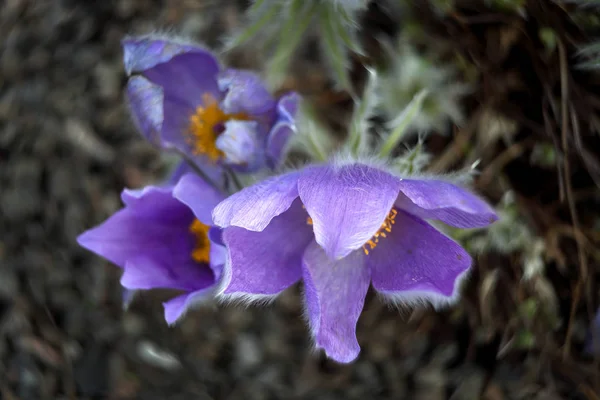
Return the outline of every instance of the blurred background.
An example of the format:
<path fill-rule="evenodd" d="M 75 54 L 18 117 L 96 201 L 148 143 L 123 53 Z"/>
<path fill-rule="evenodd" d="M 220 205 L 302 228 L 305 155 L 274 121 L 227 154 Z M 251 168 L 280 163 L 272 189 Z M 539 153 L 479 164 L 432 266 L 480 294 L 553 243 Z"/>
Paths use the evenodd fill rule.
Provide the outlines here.
<path fill-rule="evenodd" d="M 488 399 L 600 399 L 600 380 L 594 332 L 600 332 L 600 323 L 593 323 L 599 301 L 600 184 L 600 49 L 593 39 L 600 37 L 598 2 L 538 0 L 424 1 L 374 1 L 359 18 L 359 36 L 366 55 L 352 57 L 352 83 L 359 89 L 365 84 L 363 63 L 388 64 L 387 83 L 400 85 L 385 104 L 407 102 L 425 85 L 435 94 L 419 128 L 430 132 L 424 144 L 433 155 L 431 172 L 457 171 L 480 160 L 474 186 L 498 208 L 504 221 L 488 231 L 455 236 L 475 255 L 476 264 L 459 305 L 440 313 L 426 307 L 391 309 L 370 293 L 357 329 L 362 355 L 351 365 L 334 364 L 312 349 L 297 286 L 267 307 L 203 306 L 172 328 L 165 325 L 161 303 L 170 293 L 141 293 L 124 312 L 119 269 L 77 246 L 75 237 L 120 208 L 119 191 L 149 184 L 165 174 L 168 163 L 135 130 L 123 101 L 124 75 L 120 42 L 124 35 L 156 31 L 178 32 L 215 48 L 244 22 L 245 0 L 0 0 L 0 398 L 8 400 L 47 399 Z M 301 91 L 329 131 L 344 133 L 354 104 L 350 96 L 334 89 L 318 52 L 318 31 L 311 31 L 294 56 L 291 69 L 280 88 Z M 256 46 L 246 45 L 223 56 L 231 66 L 263 69 L 266 55 Z"/>

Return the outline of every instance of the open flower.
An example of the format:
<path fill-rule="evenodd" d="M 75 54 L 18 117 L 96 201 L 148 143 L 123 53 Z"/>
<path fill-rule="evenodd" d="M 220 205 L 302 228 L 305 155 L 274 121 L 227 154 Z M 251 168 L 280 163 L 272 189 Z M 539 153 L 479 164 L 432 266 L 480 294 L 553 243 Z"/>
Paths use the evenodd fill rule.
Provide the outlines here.
<path fill-rule="evenodd" d="M 294 92 L 276 99 L 270 94 L 256 74 L 245 70 L 223 69 L 217 60 L 209 51 L 197 46 L 176 41 L 152 37 L 123 39 L 125 70 L 130 77 L 127 87 L 127 93 L 134 119 L 144 136 L 152 142 L 164 148 L 175 148 L 189 157 L 203 170 L 212 176 L 220 171 L 220 166 L 226 165 L 242 172 L 251 172 L 266 166 L 274 168 L 279 162 L 288 139 L 295 129 L 294 120 L 299 98 Z"/>
<path fill-rule="evenodd" d="M 123 190 L 122 197 L 125 207 L 102 224 L 83 233 L 77 239 L 80 245 L 105 258 L 124 269 L 120 283 L 128 290 L 144 290 L 158 288 L 176 289 L 184 293 L 164 303 L 166 322 L 173 323 L 192 305 L 208 297 L 213 291 L 215 284 L 220 278 L 226 254 L 225 249 L 213 236 L 218 236 L 218 228 L 212 227 L 211 211 L 224 197 L 195 174 L 186 174 L 174 184 L 162 186 L 149 186 L 139 190 Z"/>
<path fill-rule="evenodd" d="M 223 227 L 222 240 L 229 250 L 218 297 L 252 301 L 272 298 L 299 280 L 304 281 L 307 314 L 317 346 L 324 349 L 327 355 L 338 362 L 349 362 L 356 358 L 360 350 L 356 337 L 356 327 L 370 283 L 386 299 L 401 302 L 429 301 L 435 304 L 444 304 L 456 299 L 458 284 L 473 261 L 463 248 L 428 224 L 424 219 L 434 219 L 459 228 L 483 227 L 498 219 L 492 208 L 477 196 L 446 181 L 431 179 L 401 179 L 379 168 L 359 163 L 346 165 L 320 165 L 274 177 L 244 189 L 221 202 L 213 211 L 214 224 Z"/>

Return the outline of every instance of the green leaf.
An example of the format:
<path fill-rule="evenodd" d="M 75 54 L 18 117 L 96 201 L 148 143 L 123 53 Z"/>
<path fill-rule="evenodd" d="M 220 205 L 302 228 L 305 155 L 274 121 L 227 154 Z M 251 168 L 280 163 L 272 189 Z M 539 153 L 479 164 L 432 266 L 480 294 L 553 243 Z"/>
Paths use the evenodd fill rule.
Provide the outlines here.
<path fill-rule="evenodd" d="M 264 0 L 257 0 L 250 8 L 247 13 L 250 21 L 246 27 L 239 33 L 232 38 L 226 45 L 224 50 L 227 51 L 232 49 L 246 42 L 253 37 L 269 22 L 277 15 L 281 8 L 281 4 L 278 2 L 271 2 Z"/>
<path fill-rule="evenodd" d="M 347 69 L 348 63 L 348 56 L 346 47 L 343 41 L 339 36 L 337 27 L 339 15 L 336 15 L 333 5 L 324 4 L 320 11 L 319 15 L 320 25 L 322 29 L 324 52 L 325 58 L 332 68 L 334 77 L 339 85 L 344 89 L 350 92 L 352 90 Z"/>
<path fill-rule="evenodd" d="M 369 78 L 363 92 L 362 99 L 355 102 L 355 108 L 352 117 L 349 134 L 346 142 L 346 146 L 352 155 L 358 155 L 366 146 L 365 142 L 369 128 L 369 119 L 373 116 L 378 103 L 378 97 L 376 93 L 377 85 L 377 74 L 375 70 L 367 68 L 369 74 Z"/>
<path fill-rule="evenodd" d="M 392 131 L 380 147 L 380 155 L 383 157 L 388 157 L 400 141 L 409 126 L 422 109 L 423 103 L 428 94 L 427 90 L 423 89 L 413 97 L 413 98 L 398 117 L 393 120 L 390 125 L 393 129 Z"/>
<path fill-rule="evenodd" d="M 314 1 L 297 0 L 293 0 L 289 6 L 289 13 L 285 17 L 288 24 L 282 29 L 278 45 L 268 64 L 268 74 L 271 84 L 277 84 L 284 76 L 292 56 L 309 25 L 313 17 L 318 6 L 318 2 Z"/>

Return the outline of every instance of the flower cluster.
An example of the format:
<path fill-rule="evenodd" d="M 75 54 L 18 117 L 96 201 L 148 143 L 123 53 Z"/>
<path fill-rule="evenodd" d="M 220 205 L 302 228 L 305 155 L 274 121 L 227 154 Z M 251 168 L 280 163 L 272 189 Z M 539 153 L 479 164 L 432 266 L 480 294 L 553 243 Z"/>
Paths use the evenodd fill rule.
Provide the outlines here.
<path fill-rule="evenodd" d="M 295 92 L 273 97 L 255 72 L 223 68 L 211 52 L 197 45 L 160 37 L 126 38 L 123 42 L 124 62 L 129 79 L 126 91 L 134 121 L 145 138 L 166 151 L 175 152 L 183 157 L 181 165 L 165 182 L 135 190 L 126 189 L 122 195 L 124 207 L 104 223 L 81 234 L 78 243 L 124 269 L 120 284 L 128 290 L 173 289 L 181 293 L 164 304 L 166 321 L 172 325 L 196 304 L 213 299 L 224 301 L 240 299 L 249 302 L 269 300 L 302 280 L 307 317 L 316 345 L 337 362 L 351 362 L 360 352 L 355 329 L 370 286 L 391 303 L 445 305 L 457 299 L 460 283 L 472 266 L 472 258 L 461 246 L 428 223 L 435 220 L 455 228 L 483 228 L 498 219 L 495 212 L 484 200 L 442 176 L 429 176 L 417 171 L 426 157 L 392 158 L 392 150 L 423 99 L 413 100 L 388 137 L 382 141 L 378 157 L 365 157 L 374 150 L 369 148 L 366 125 L 370 107 L 358 105 L 348 142 L 340 151 L 298 168 L 281 170 L 291 138 L 308 133 L 299 131 L 296 123 L 301 101 Z M 264 178 L 246 187 L 239 187 L 243 175 Z"/>

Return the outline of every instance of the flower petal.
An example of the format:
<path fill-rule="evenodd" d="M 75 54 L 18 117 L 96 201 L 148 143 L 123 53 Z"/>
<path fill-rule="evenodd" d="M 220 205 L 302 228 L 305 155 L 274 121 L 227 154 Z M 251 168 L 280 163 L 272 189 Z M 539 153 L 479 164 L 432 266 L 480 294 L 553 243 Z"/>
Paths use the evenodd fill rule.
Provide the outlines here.
<path fill-rule="evenodd" d="M 160 86 L 155 85 L 142 76 L 135 76 L 129 80 L 126 90 L 126 94 L 132 114 L 133 119 L 142 135 L 149 141 L 156 145 L 160 145 L 160 141 L 163 122 L 163 92 Z"/>
<path fill-rule="evenodd" d="M 376 248 L 372 249 L 367 257 L 367 262 L 372 272 L 372 280 L 374 288 L 389 299 L 405 302 L 413 302 L 419 300 L 429 300 L 435 305 L 447 303 L 456 298 L 458 284 L 470 268 L 472 261 L 468 253 L 458 244 L 438 231 L 422 219 L 399 210 L 391 231 L 386 238 L 381 238 Z"/>
<path fill-rule="evenodd" d="M 123 191 L 122 198 L 127 206 L 114 214 L 102 224 L 83 233 L 76 239 L 80 245 L 105 258 L 123 268 L 128 260 L 140 254 L 144 254 L 154 257 L 166 257 L 171 251 L 177 251 L 177 255 L 182 254 L 189 255 L 195 244 L 192 236 L 187 233 L 188 228 L 193 219 L 193 214 L 189 208 L 177 200 L 173 198 L 169 189 L 150 186 L 138 191 Z"/>
<path fill-rule="evenodd" d="M 194 173 L 187 173 L 179 180 L 173 190 L 173 196 L 189 207 L 193 212 L 196 218 L 205 225 L 212 226 L 212 212 L 215 206 L 226 197 L 221 192 L 208 183 L 198 175 Z"/>
<path fill-rule="evenodd" d="M 303 258 L 303 275 L 308 315 L 312 333 L 315 338 L 317 347 L 324 349 L 327 356 L 339 362 L 346 363 L 353 361 L 359 355 L 360 349 L 356 336 L 356 325 L 363 308 L 364 302 L 370 284 L 370 274 L 368 269 L 364 264 L 364 255 L 360 252 L 354 252 L 342 259 L 335 261 L 331 260 L 314 240 L 307 248 Z"/>
<path fill-rule="evenodd" d="M 301 98 L 299 94 L 295 92 L 291 92 L 284 95 L 279 98 L 277 105 L 277 112 L 279 119 L 288 121 L 289 122 L 293 122 L 296 116 Z"/>
<path fill-rule="evenodd" d="M 224 153 L 224 162 L 242 171 L 254 171 L 262 166 L 262 160 L 263 160 L 261 144 L 258 137 L 258 123 L 255 121 L 246 121 L 230 120 L 225 123 L 225 129 L 221 134 L 216 141 L 216 147 Z"/>
<path fill-rule="evenodd" d="M 296 133 L 296 129 L 295 118 L 298 108 L 300 97 L 297 93 L 293 92 L 283 96 L 278 100 L 277 107 L 277 119 L 270 131 L 267 138 L 267 148 L 266 150 L 270 165 L 273 168 L 278 166 L 286 150 L 291 136 Z"/>
<path fill-rule="evenodd" d="M 192 52 L 178 55 L 172 58 L 167 62 L 159 64 L 151 68 L 144 71 L 143 75 L 152 82 L 162 87 L 164 91 L 165 96 L 170 98 L 175 102 L 195 108 L 201 105 L 207 95 L 218 102 L 221 98 L 222 94 L 217 83 L 218 65 L 214 57 L 209 52 Z"/>
<path fill-rule="evenodd" d="M 227 113 L 232 114 L 243 113 L 255 116 L 271 112 L 274 108 L 276 104 L 275 100 L 268 90 L 263 82 L 257 74 L 249 71 L 232 69 L 228 69 L 220 74 L 218 80 L 219 88 L 226 93 L 220 107 Z"/>
<path fill-rule="evenodd" d="M 167 40 L 149 35 L 141 37 L 127 37 L 121 41 L 124 53 L 124 64 L 127 75 L 142 72 L 159 64 L 167 62 L 175 56 L 181 54 L 192 52 L 210 55 L 206 50 L 194 45 L 176 41 Z"/>
<path fill-rule="evenodd" d="M 391 175 L 375 168 L 360 164 L 354 164 L 335 168 L 331 166 L 305 168 L 298 181 L 298 193 L 312 219 L 316 241 L 322 246 L 330 258 L 339 259 L 362 246 L 378 231 L 392 207 L 398 195 L 399 180 Z"/>
<path fill-rule="evenodd" d="M 163 304 L 166 322 L 170 325 L 174 324 L 178 320 L 191 308 L 200 303 L 210 301 L 214 292 L 210 286 L 208 288 L 195 291 L 178 296 L 164 303 Z"/>
<path fill-rule="evenodd" d="M 266 150 L 270 165 L 273 168 L 277 167 L 280 163 L 286 151 L 291 137 L 296 133 L 295 125 L 285 121 L 278 121 L 272 128 L 267 139 L 267 146 Z"/>
<path fill-rule="evenodd" d="M 205 264 L 195 262 L 191 257 L 191 252 L 182 253 L 175 246 L 160 253 L 156 252 L 151 256 L 141 255 L 137 257 L 127 260 L 124 271 L 120 281 L 121 285 L 128 289 L 141 289 L 170 288 L 191 291 L 205 288 L 214 284 L 215 280 L 212 270 Z"/>
<path fill-rule="evenodd" d="M 298 199 L 286 212 L 274 218 L 268 226 L 261 232 L 254 232 L 236 227 L 226 228 L 223 232 L 223 239 L 229 251 L 229 261 L 226 265 L 224 271 L 222 295 L 229 297 L 257 300 L 276 295 L 293 284 L 301 278 L 301 262 L 303 252 L 312 239 L 312 233 L 310 227 L 306 222 L 308 216 Z"/>
<path fill-rule="evenodd" d="M 466 190 L 448 182 L 437 180 L 421 180 L 403 179 L 400 183 L 400 193 L 396 206 L 424 219 L 434 219 L 439 220 L 449 225 L 460 228 L 468 228 L 483 227 L 495 222 L 498 218 L 493 208 L 482 199 Z"/>
<path fill-rule="evenodd" d="M 221 227 L 236 226 L 252 231 L 262 231 L 271 221 L 275 217 L 288 210 L 292 203 L 298 196 L 297 184 L 299 172 L 292 172 L 267 179 L 249 187 L 245 188 L 229 197 L 216 206 L 213 212 L 213 218 L 214 224 Z"/>

